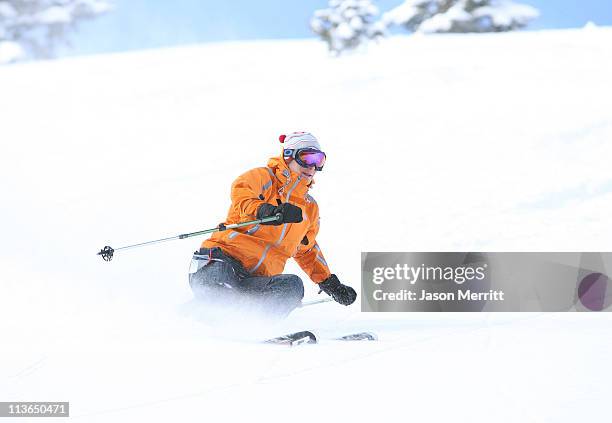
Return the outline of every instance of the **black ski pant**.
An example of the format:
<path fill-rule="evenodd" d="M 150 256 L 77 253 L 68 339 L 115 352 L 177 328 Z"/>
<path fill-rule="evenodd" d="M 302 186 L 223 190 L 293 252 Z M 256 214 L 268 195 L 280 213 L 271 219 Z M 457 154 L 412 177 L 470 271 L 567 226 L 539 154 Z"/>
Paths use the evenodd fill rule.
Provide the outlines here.
<path fill-rule="evenodd" d="M 304 294 L 303 282 L 297 275 L 285 274 L 270 276 L 253 276 L 246 271 L 239 261 L 223 252 L 220 248 L 216 247 L 211 249 L 203 248 L 193 254 L 189 277 L 189 283 L 196 298 L 205 302 L 226 305 L 232 308 L 243 308 L 258 312 L 274 317 L 285 317 L 300 304 Z"/>

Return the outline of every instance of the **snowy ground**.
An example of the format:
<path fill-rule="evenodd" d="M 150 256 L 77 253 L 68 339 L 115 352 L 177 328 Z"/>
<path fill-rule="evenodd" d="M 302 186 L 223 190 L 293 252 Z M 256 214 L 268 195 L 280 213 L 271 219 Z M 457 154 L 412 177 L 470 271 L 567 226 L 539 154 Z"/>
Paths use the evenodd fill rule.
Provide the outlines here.
<path fill-rule="evenodd" d="M 71 420 L 88 421 L 193 421 L 380 420 L 478 422 L 556 422 L 607 418 L 612 345 L 609 314 L 361 314 L 358 305 L 346 308 L 331 303 L 301 310 L 277 326 L 223 333 L 186 314 L 184 304 L 191 299 L 186 274 L 190 256 L 202 239 L 186 240 L 120 253 L 108 264 L 94 254 L 104 245 L 118 246 L 211 227 L 223 220 L 229 203 L 229 184 L 243 170 L 262 165 L 279 151 L 278 134 L 294 130 L 309 130 L 318 135 L 330 158 L 313 191 L 322 211 L 322 231 L 318 239 L 334 272 L 346 283 L 359 287 L 360 251 L 550 251 L 606 251 L 612 238 L 612 179 L 609 163 L 612 156 L 612 28 L 489 35 L 394 38 L 368 51 L 336 60 L 326 57 L 322 45 L 314 41 L 227 43 L 0 67 L 0 334 L 0 401 L 71 401 Z M 260 345 L 253 338 L 309 327 L 325 336 L 365 329 L 377 331 L 380 342 L 352 345 L 329 341 L 293 350 Z M 315 287 L 307 284 L 307 299 L 316 297 Z M 291 263 L 286 271 L 300 271 Z"/>

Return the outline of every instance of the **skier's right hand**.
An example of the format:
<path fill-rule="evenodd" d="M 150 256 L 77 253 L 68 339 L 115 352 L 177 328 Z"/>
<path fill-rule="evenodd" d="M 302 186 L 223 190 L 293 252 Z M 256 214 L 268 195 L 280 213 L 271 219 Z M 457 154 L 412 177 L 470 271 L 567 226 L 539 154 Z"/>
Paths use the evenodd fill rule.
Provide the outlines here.
<path fill-rule="evenodd" d="M 279 220 L 262 223 L 262 225 L 280 225 L 286 223 L 297 223 L 302 222 L 303 218 L 302 215 L 302 211 L 299 207 L 289 203 L 282 203 L 277 206 L 268 203 L 264 203 L 257 209 L 257 218 L 260 219 L 274 216 L 278 214 L 281 216 Z"/>

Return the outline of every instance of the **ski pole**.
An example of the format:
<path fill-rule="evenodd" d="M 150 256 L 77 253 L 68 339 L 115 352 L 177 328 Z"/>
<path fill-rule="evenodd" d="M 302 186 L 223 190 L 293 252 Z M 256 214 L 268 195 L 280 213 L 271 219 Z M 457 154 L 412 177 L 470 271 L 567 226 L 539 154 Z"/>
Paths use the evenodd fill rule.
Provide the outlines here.
<path fill-rule="evenodd" d="M 267 217 L 251 221 L 226 225 L 222 223 L 215 228 L 198 231 L 160 239 L 117 248 L 115 249 L 109 246 L 106 246 L 96 254 L 101 255 L 104 261 L 111 261 L 113 257 L 114 252 L 159 243 L 180 239 L 184 239 L 209 233 L 242 227 L 254 224 L 258 224 L 270 222 L 278 220 L 283 216 L 279 213 L 274 216 Z"/>
<path fill-rule="evenodd" d="M 300 307 L 304 307 L 319 304 L 332 301 L 334 300 L 331 298 L 322 298 L 324 299 L 319 299 L 308 301 L 303 302 L 298 306 Z"/>

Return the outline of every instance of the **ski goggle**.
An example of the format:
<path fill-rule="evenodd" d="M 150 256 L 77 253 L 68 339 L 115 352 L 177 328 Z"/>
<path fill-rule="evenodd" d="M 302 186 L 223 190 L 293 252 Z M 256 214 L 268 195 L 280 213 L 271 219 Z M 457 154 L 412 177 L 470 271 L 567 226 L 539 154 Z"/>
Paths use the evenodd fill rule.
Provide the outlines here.
<path fill-rule="evenodd" d="M 305 167 L 314 167 L 318 171 L 322 171 L 325 163 L 326 157 L 325 153 L 319 150 L 311 148 L 301 148 L 299 149 L 285 149 L 282 155 L 286 158 L 293 158 L 300 166 Z"/>

